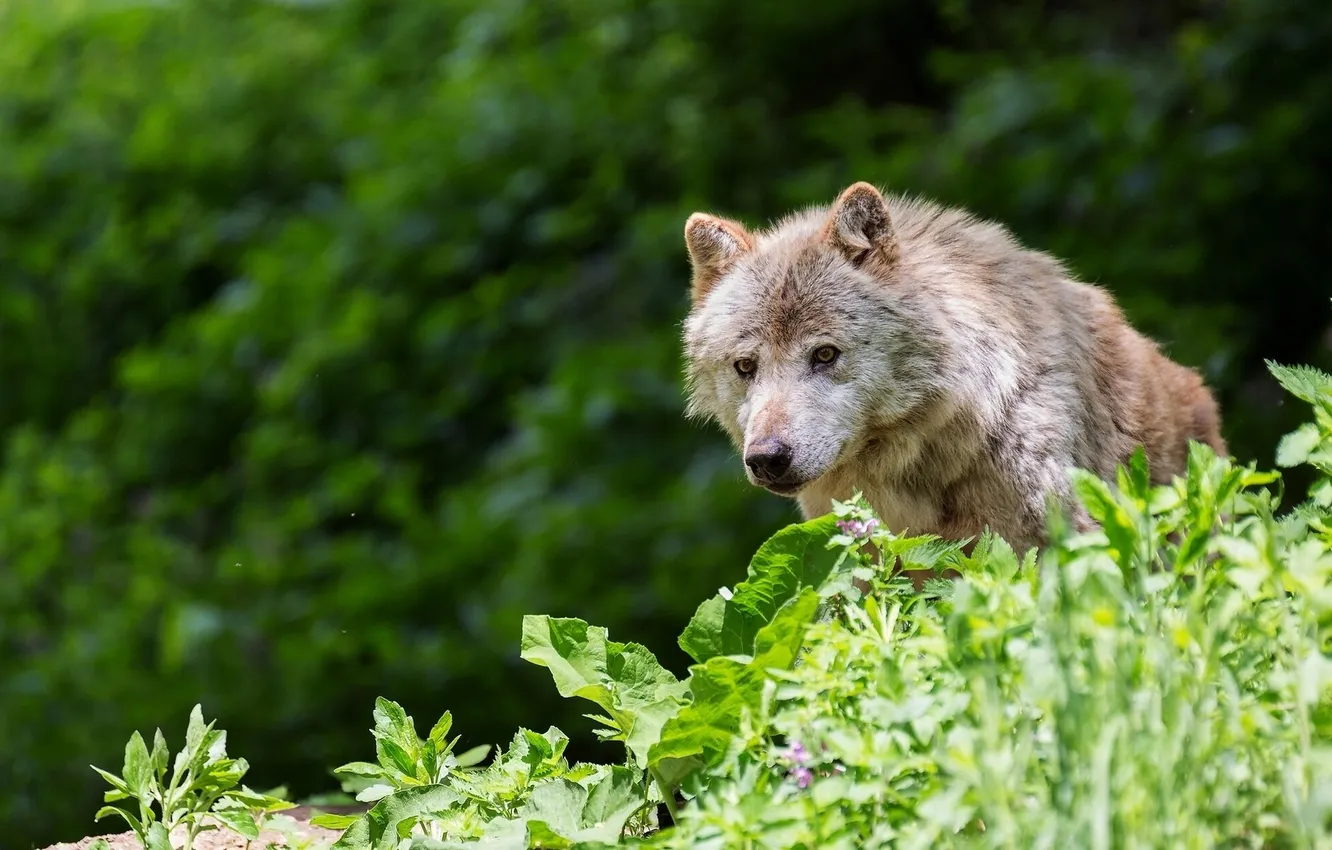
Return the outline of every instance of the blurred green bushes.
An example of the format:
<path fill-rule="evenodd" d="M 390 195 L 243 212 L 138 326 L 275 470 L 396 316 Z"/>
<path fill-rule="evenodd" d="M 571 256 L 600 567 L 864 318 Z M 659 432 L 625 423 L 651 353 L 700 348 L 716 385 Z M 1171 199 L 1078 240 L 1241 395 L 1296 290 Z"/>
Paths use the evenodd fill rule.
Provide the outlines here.
<path fill-rule="evenodd" d="M 688 281 L 680 230 L 687 212 L 706 207 L 758 222 L 863 179 L 957 203 L 1008 222 L 1027 242 L 1062 254 L 1079 274 L 1113 289 L 1137 322 L 1219 387 L 1235 454 L 1270 459 L 1275 438 L 1300 420 L 1267 378 L 1260 359 L 1327 364 L 1328 283 L 1322 258 L 1331 215 L 1332 7 L 1318 0 L 1236 0 L 1223 4 L 1029 4 L 1001 10 L 963 0 L 824 3 L 594 0 L 449 0 L 150 3 L 24 0 L 0 10 L 0 712 L 0 833 L 22 845 L 84 835 L 100 798 L 89 762 L 114 762 L 130 730 L 166 724 L 200 700 L 254 765 L 253 779 L 306 793 L 331 787 L 326 769 L 355 756 L 377 693 L 424 717 L 452 708 L 465 744 L 501 741 L 517 724 L 586 727 L 513 653 L 522 612 L 581 616 L 684 667 L 672 640 L 699 600 L 740 574 L 755 546 L 796 510 L 748 488 L 724 438 L 683 421 L 677 340 Z"/>

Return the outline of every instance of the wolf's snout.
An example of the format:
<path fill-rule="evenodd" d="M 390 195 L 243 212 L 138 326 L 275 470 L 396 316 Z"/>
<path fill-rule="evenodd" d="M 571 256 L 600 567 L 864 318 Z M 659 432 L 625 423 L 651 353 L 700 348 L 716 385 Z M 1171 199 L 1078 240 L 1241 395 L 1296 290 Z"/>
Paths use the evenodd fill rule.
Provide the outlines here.
<path fill-rule="evenodd" d="M 788 472 L 792 463 L 792 450 L 790 445 L 777 438 L 768 438 L 757 442 L 751 446 L 745 456 L 745 462 L 756 480 L 765 483 L 775 482 Z"/>

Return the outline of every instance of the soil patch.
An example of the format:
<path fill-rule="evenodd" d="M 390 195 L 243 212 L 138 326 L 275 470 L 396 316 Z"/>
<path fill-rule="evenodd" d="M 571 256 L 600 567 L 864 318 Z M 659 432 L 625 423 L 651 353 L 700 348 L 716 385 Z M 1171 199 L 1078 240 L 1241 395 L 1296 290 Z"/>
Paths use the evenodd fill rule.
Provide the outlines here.
<path fill-rule="evenodd" d="M 251 841 L 224 827 L 205 832 L 197 836 L 193 845 L 196 850 L 266 850 L 270 843 L 277 848 L 291 848 L 295 850 L 327 850 L 342 834 L 338 831 L 310 825 L 309 818 L 321 811 L 337 811 L 340 807 L 321 808 L 316 810 L 303 806 L 282 812 L 274 818 L 282 828 L 265 830 L 258 840 Z M 44 850 L 84 850 L 99 837 L 107 840 L 113 850 L 142 850 L 133 831 L 112 835 L 90 836 L 75 842 L 52 845 Z M 179 828 L 171 834 L 173 846 L 179 847 L 185 832 Z"/>

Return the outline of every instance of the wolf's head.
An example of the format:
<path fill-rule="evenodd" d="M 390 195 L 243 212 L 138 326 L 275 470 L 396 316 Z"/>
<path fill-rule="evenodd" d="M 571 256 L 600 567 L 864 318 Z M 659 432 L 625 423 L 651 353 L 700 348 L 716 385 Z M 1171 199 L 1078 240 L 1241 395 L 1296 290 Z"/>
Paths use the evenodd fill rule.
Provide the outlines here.
<path fill-rule="evenodd" d="M 927 398 L 939 365 L 938 338 L 927 315 L 917 305 L 902 266 L 901 249 L 886 198 L 870 184 L 858 183 L 845 190 L 830 208 L 817 209 L 789 218 L 768 231 L 752 232 L 735 221 L 698 212 L 688 218 L 685 237 L 693 271 L 691 309 L 684 328 L 690 416 L 715 419 L 730 435 L 741 453 L 750 482 L 788 497 L 852 460 L 876 431 L 912 415 Z"/>

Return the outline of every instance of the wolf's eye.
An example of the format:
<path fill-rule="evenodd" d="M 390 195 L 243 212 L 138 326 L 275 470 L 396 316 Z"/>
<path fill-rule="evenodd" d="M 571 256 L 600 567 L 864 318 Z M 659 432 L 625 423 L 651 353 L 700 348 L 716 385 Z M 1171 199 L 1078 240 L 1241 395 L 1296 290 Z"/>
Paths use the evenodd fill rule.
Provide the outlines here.
<path fill-rule="evenodd" d="M 830 345 L 824 345 L 814 350 L 812 357 L 812 364 L 816 367 L 825 367 L 830 365 L 836 361 L 840 353 L 838 349 Z"/>
<path fill-rule="evenodd" d="M 738 374 L 745 378 L 751 378 L 756 370 L 756 365 L 753 359 L 747 358 L 741 358 L 735 361 L 734 366 Z"/>

